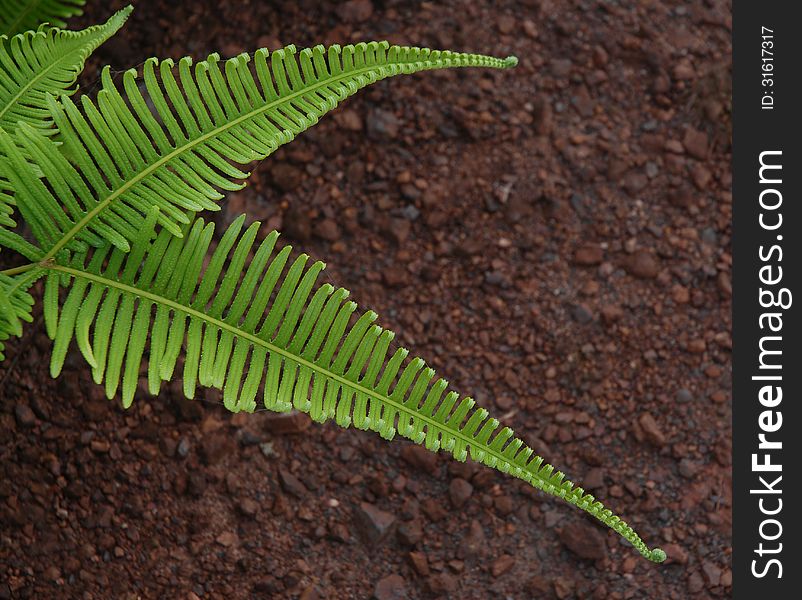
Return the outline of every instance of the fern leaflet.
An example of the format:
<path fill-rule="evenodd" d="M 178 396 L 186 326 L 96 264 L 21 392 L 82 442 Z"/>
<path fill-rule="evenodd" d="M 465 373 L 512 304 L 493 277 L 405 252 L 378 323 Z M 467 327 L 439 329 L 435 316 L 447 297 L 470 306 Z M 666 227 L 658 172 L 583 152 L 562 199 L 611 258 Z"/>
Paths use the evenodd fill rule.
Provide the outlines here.
<path fill-rule="evenodd" d="M 132 10 L 130 6 L 114 14 L 105 24 L 92 26 L 80 31 L 74 31 L 41 27 L 35 31 L 27 31 L 10 38 L 0 38 L 0 125 L 10 131 L 20 119 L 40 129 L 50 129 L 53 122 L 46 103 L 47 94 L 57 95 L 74 91 L 70 90 L 88 57 L 94 50 L 118 31 L 126 21 Z"/>
<path fill-rule="evenodd" d="M 521 479 L 584 510 L 618 532 L 648 558 L 659 563 L 665 555 L 660 549 L 649 550 L 632 528 L 542 459 L 470 398 L 459 396 L 418 357 L 408 361 L 406 349 L 389 350 L 394 334 L 374 324 L 377 315 L 369 311 L 355 319 L 356 303 L 346 301 L 349 292 L 326 284 L 313 289 L 324 264 L 309 262 L 306 254 L 290 261 L 290 247 L 276 251 L 277 232 L 273 232 L 257 245 L 258 222 L 243 230 L 244 214 L 227 229 L 213 253 L 209 251 L 214 226 L 197 219 L 180 239 L 164 229 L 152 240 L 157 211 L 151 211 L 127 254 L 108 244 L 87 257 L 73 256 L 68 264 L 46 263 L 45 322 L 54 343 L 51 374 L 58 375 L 73 337 L 110 399 L 121 388 L 124 407 L 132 403 L 146 347 L 149 352 L 147 370 L 150 393 L 157 393 L 162 382 L 172 378 L 184 346 L 183 389 L 188 398 L 193 398 L 197 384 L 222 389 L 224 405 L 231 411 L 254 411 L 260 386 L 264 406 L 273 411 L 301 410 L 319 423 L 334 419 L 338 425 L 374 431 L 389 441 L 397 433 L 433 451 L 443 449 L 462 462 L 468 457 Z M 69 291 L 59 309 L 58 288 L 67 279 Z"/>
<path fill-rule="evenodd" d="M 49 101 L 49 110 L 59 130 L 65 153 L 58 153 L 43 133 L 24 123 L 16 130 L 16 144 L 6 138 L 1 150 L 9 156 L 11 185 L 16 192 L 15 201 L 45 251 L 44 259 L 55 257 L 63 248 L 81 251 L 109 239 L 116 247 L 127 251 L 151 205 L 159 207 L 159 224 L 178 236 L 190 213 L 217 209 L 222 190 L 237 190 L 248 173 L 239 168 L 266 156 L 317 121 L 324 114 L 363 87 L 384 78 L 429 69 L 466 66 L 509 67 L 517 60 L 395 46 L 373 42 L 347 46 L 317 47 L 297 53 L 293 45 L 271 53 L 259 49 L 253 59 L 244 54 L 221 63 L 216 54 L 193 66 L 190 58 L 180 60 L 175 70 L 173 60 L 148 60 L 143 67 L 144 95 L 133 69 L 124 74 L 121 92 L 112 80 L 109 69 L 104 70 L 96 103 L 83 95 L 80 110 L 68 97 Z M 32 156 L 44 175 L 43 180 L 23 167 L 25 154 Z M 62 204 L 68 211 L 57 214 L 37 208 L 43 204 Z"/>
<path fill-rule="evenodd" d="M 0 35 L 12 36 L 18 33 L 34 29 L 45 22 L 57 28 L 66 26 L 65 19 L 82 14 L 81 7 L 85 4 L 85 0 L 0 0 Z"/>
<path fill-rule="evenodd" d="M 27 31 L 10 38 L 0 37 L 0 127 L 11 132 L 20 120 L 50 135 L 56 132 L 46 101 L 48 94 L 69 94 L 73 92 L 72 88 L 88 57 L 96 48 L 120 29 L 132 10 L 130 6 L 113 15 L 105 24 L 90 27 L 81 31 L 71 31 L 41 27 L 35 31 Z M 13 189 L 4 171 L 0 170 L 0 225 L 14 227 L 14 222 L 11 218 Z"/>
<path fill-rule="evenodd" d="M 0 362 L 5 359 L 3 342 L 13 335 L 22 336 L 22 322 L 32 322 L 31 312 L 34 302 L 32 296 L 26 291 L 42 274 L 42 269 L 37 269 L 16 277 L 11 277 L 0 273 Z"/>

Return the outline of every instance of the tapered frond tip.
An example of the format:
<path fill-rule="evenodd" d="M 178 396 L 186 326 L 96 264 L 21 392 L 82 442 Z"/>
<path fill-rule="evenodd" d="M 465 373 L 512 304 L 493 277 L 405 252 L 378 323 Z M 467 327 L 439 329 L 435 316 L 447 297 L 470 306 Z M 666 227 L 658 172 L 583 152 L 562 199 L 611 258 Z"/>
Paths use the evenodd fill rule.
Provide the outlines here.
<path fill-rule="evenodd" d="M 53 375 L 60 371 L 73 338 L 84 355 L 94 359 L 92 376 L 111 399 L 120 390 L 125 408 L 132 404 L 143 362 L 147 352 L 148 388 L 153 394 L 180 369 L 186 398 L 195 397 L 197 386 L 221 388 L 225 407 L 235 412 L 256 410 L 259 394 L 266 409 L 283 413 L 294 408 L 309 415 L 317 423 L 333 420 L 340 426 L 374 431 L 389 441 L 399 434 L 433 451 L 442 450 L 462 462 L 468 458 L 517 477 L 544 492 L 563 499 L 592 515 L 631 543 L 646 559 L 661 563 L 666 557 L 661 549 L 649 549 L 632 528 L 540 457 L 470 397 L 461 396 L 419 358 L 409 358 L 405 348 L 391 349 L 392 333 L 374 324 L 377 314 L 368 310 L 357 318 L 355 302 L 346 301 L 346 292 L 327 283 L 314 290 L 323 265 L 302 254 L 291 261 L 291 247 L 276 248 L 277 233 L 271 233 L 258 243 L 258 223 L 243 230 L 245 216 L 236 219 L 213 247 L 213 226 L 200 219 L 183 228 L 183 239 L 162 228 L 153 240 L 150 235 L 162 211 L 151 210 L 126 253 L 109 243 L 66 264 L 59 259 L 46 263 L 45 318 L 55 343 L 51 360 Z M 70 288 L 66 297 L 58 293 L 60 285 Z"/>
<path fill-rule="evenodd" d="M 112 34 L 119 30 L 131 14 L 134 8 L 134 7 L 130 4 L 112 14 L 104 24 L 92 26 L 89 30 L 96 30 L 102 27 L 107 28 L 112 28 Z"/>
<path fill-rule="evenodd" d="M 116 12 L 108 19 L 105 26 L 112 28 L 114 32 L 118 31 L 127 20 L 135 8 L 130 4 Z"/>
<path fill-rule="evenodd" d="M 136 234 L 148 205 L 160 205 L 159 224 L 177 236 L 192 214 L 217 208 L 225 192 L 240 189 L 250 174 L 250 165 L 263 159 L 319 121 L 322 116 L 362 88 L 386 78 L 433 69 L 465 67 L 510 68 L 516 60 L 476 54 L 391 45 L 386 42 L 362 42 L 353 45 L 309 48 L 299 52 L 293 45 L 271 52 L 264 49 L 223 61 L 216 53 L 197 63 L 188 58 L 176 61 L 148 59 L 139 70 L 127 70 L 116 83 L 109 68 L 103 70 L 95 100 L 86 94 L 76 103 L 68 97 L 73 81 L 36 98 L 35 108 L 47 118 L 30 123 L 37 132 L 24 131 L 5 186 L 16 191 L 14 200 L 48 259 L 62 250 L 78 250 L 77 242 L 97 249 L 105 239 L 122 251 Z M 12 127 L 28 114 L 26 104 L 6 119 Z M 60 211 L 67 214 L 52 222 L 36 216 Z M 35 154 L 38 172 L 32 174 L 25 156 Z M 62 152 L 55 151 L 51 138 L 57 129 Z M 15 89 L 26 85 L 24 74 L 16 78 Z M 114 18 L 121 20 L 129 14 L 126 8 Z M 102 34 L 111 34 L 107 23 Z"/>
<path fill-rule="evenodd" d="M 133 5 L 129 4 L 128 5 L 118 11 L 116 14 L 121 14 L 125 16 L 127 18 L 132 13 L 134 9 Z"/>
<path fill-rule="evenodd" d="M 113 14 L 106 23 L 92 26 L 80 31 L 63 30 L 59 29 L 61 21 L 51 23 L 54 27 L 40 26 L 36 31 L 26 28 L 24 32 L 10 38 L 0 36 L 0 125 L 9 131 L 14 129 L 18 121 L 22 120 L 29 123 L 47 135 L 53 135 L 52 120 L 47 113 L 46 97 L 64 92 L 70 95 L 76 90 L 75 82 L 89 55 L 122 27 L 133 9 L 129 6 Z M 0 0 L 0 14 L 4 11 L 4 1 Z M 0 33 L 2 29 L 3 15 L 0 15 Z M 0 184 L 6 178 L 0 174 Z M 35 16 L 30 14 L 26 18 Z"/>
<path fill-rule="evenodd" d="M 513 55 L 510 55 L 504 59 L 504 64 L 505 68 L 513 68 L 517 66 L 519 61 L 517 57 Z"/>

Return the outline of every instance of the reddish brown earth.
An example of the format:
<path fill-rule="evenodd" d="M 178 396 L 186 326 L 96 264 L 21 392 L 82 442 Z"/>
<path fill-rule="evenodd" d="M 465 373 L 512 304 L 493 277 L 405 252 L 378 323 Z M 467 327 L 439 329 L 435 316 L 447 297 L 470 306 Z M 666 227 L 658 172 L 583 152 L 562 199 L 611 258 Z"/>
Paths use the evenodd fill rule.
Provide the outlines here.
<path fill-rule="evenodd" d="M 218 221 L 229 221 L 243 210 L 286 233 L 283 239 L 330 263 L 326 276 L 382 315 L 382 323 L 453 382 L 512 425 L 539 452 L 622 514 L 650 544 L 665 547 L 670 561 L 654 566 L 572 507 L 529 491 L 522 483 L 482 467 L 428 454 L 402 440 L 389 444 L 373 435 L 266 413 L 230 416 L 213 393 L 193 402 L 182 400 L 177 387 L 154 400 L 143 393 L 129 412 L 104 399 L 78 352 L 72 353 L 60 381 L 48 378 L 49 345 L 40 319 L 10 346 L 1 370 L 0 598 L 422 598 L 697 599 L 727 596 L 731 592 L 730 3 L 549 1 L 449 3 L 351 0 L 338 11 L 310 1 L 141 1 L 121 34 L 97 52 L 82 81 L 90 90 L 102 60 L 121 70 L 153 56 L 228 54 L 291 42 L 301 45 L 374 39 L 521 57 L 516 70 L 441 72 L 385 81 L 366 91 L 258 168 L 250 187 L 228 199 Z M 123 2 L 92 2 L 80 25 L 100 21 Z"/>

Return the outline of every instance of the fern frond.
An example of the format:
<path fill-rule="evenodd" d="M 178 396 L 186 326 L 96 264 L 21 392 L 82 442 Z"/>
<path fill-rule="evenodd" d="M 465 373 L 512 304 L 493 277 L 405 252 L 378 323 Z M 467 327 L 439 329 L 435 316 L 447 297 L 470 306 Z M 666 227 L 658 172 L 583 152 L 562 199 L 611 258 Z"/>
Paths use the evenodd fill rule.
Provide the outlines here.
<path fill-rule="evenodd" d="M 18 33 L 35 29 L 44 22 L 54 27 L 66 27 L 65 19 L 82 14 L 81 8 L 87 0 L 0 0 L 0 35 L 12 36 Z"/>
<path fill-rule="evenodd" d="M 130 6 L 115 13 L 105 24 L 93 26 L 80 31 L 71 31 L 41 27 L 35 31 L 27 31 L 10 38 L 0 37 L 0 127 L 12 132 L 20 120 L 48 135 L 56 133 L 46 100 L 48 95 L 73 94 L 73 86 L 89 55 L 99 46 L 120 29 L 131 13 Z M 14 227 L 11 208 L 14 189 L 0 164 L 0 225 Z"/>
<path fill-rule="evenodd" d="M 479 55 L 394 46 L 373 42 L 353 46 L 307 49 L 297 54 L 293 45 L 271 53 L 259 49 L 253 58 L 246 54 L 221 62 L 216 54 L 193 66 L 190 57 L 179 61 L 151 59 L 144 64 L 142 83 L 135 69 L 125 73 L 119 90 L 106 68 L 96 102 L 83 95 L 80 108 L 65 96 L 49 105 L 63 144 L 64 154 L 54 152 L 50 141 L 32 127 L 21 125 L 16 132 L 21 151 L 35 157 L 44 175 L 44 184 L 16 169 L 16 201 L 29 224 L 39 232 L 48 231 L 45 238 L 37 236 L 49 259 L 63 248 L 75 247 L 75 241 L 97 247 L 106 239 L 125 251 L 136 235 L 150 206 L 159 206 L 159 224 L 177 236 L 193 212 L 217 209 L 222 190 L 237 190 L 249 174 L 241 168 L 266 157 L 363 87 L 390 76 L 440 68 L 470 66 L 502 68 L 516 64 L 514 57 L 505 60 Z M 58 191 L 59 202 L 69 211 L 54 219 L 34 209 L 50 189 Z"/>
<path fill-rule="evenodd" d="M 47 95 L 71 94 L 78 75 L 83 69 L 86 60 L 92 52 L 122 27 L 133 9 L 129 6 L 115 13 L 105 24 L 92 26 L 80 31 L 73 31 L 41 27 L 35 31 L 27 31 L 10 38 L 0 37 L 0 125 L 10 132 L 18 121 L 24 121 L 37 128 L 48 130 L 54 124 L 46 103 Z"/>
<path fill-rule="evenodd" d="M 277 251 L 275 231 L 257 245 L 258 222 L 243 231 L 244 215 L 235 221 L 210 253 L 213 226 L 197 219 L 180 239 L 164 229 L 152 240 L 156 211 L 151 212 L 127 253 L 107 245 L 93 253 L 90 259 L 74 256 L 68 264 L 51 263 L 47 268 L 45 315 L 47 329 L 54 342 L 51 373 L 58 376 L 72 338 L 90 364 L 96 383 L 105 382 L 105 391 L 111 399 L 121 387 L 124 407 L 131 405 L 146 348 L 149 391 L 158 393 L 161 382 L 172 379 L 184 347 L 183 391 L 191 399 L 198 384 L 222 389 L 224 406 L 233 411 L 254 411 L 260 387 L 265 408 L 276 411 L 298 409 L 319 423 L 334 419 L 338 425 L 374 431 L 390 441 L 397 433 L 433 451 L 446 450 L 462 462 L 468 457 L 523 480 L 586 511 L 625 537 L 647 558 L 660 562 L 661 550 L 650 550 L 626 523 L 534 454 L 533 450 L 468 397 L 460 397 L 418 357 L 408 361 L 406 349 L 389 350 L 394 334 L 374 324 L 376 314 L 369 311 L 356 318 L 356 304 L 347 300 L 348 292 L 326 284 L 314 289 L 324 265 L 303 255 L 291 261 L 289 246 Z M 59 287 L 66 279 L 69 291 L 58 307 Z"/>
<path fill-rule="evenodd" d="M 3 342 L 13 335 L 18 337 L 22 335 L 22 322 L 32 322 L 32 309 L 34 302 L 33 298 L 27 291 L 30 287 L 43 273 L 40 268 L 15 277 L 11 277 L 0 273 L 0 362 L 5 359 Z"/>

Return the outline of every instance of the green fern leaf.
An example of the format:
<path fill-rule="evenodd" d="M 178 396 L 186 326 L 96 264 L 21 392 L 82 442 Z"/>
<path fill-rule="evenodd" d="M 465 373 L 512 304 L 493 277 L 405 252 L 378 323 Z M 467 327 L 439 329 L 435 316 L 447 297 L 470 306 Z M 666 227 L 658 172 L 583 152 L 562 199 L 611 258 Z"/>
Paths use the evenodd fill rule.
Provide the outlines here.
<path fill-rule="evenodd" d="M 164 229 L 152 240 L 157 214 L 153 210 L 134 240 L 129 254 L 107 245 L 85 258 L 73 257 L 68 264 L 47 264 L 45 323 L 54 343 L 50 374 L 59 375 L 72 338 L 91 366 L 96 383 L 103 383 L 109 399 L 121 388 L 124 407 L 132 403 L 146 348 L 149 353 L 147 369 L 150 393 L 158 393 L 162 381 L 172 379 L 184 346 L 183 391 L 191 399 L 198 384 L 222 389 L 224 406 L 233 411 L 254 411 L 260 387 L 265 408 L 276 411 L 298 409 L 319 423 L 334 419 L 338 425 L 374 431 L 390 441 L 397 433 L 433 451 L 446 450 L 462 462 L 468 457 L 523 480 L 588 512 L 631 542 L 642 555 L 658 563 L 665 557 L 660 549 L 650 550 L 627 524 L 547 464 L 508 429 L 466 397 L 461 398 L 420 359 L 406 360 L 407 350 L 389 351 L 393 333 L 374 324 L 377 315 L 369 311 L 356 318 L 356 303 L 346 301 L 349 292 L 326 284 L 314 289 L 324 265 L 318 261 L 310 266 L 306 254 L 290 261 L 290 247 L 276 250 L 277 232 L 273 232 L 257 245 L 258 222 L 243 231 L 244 215 L 235 221 L 210 253 L 213 225 L 196 220 L 181 239 Z M 67 279 L 69 291 L 58 308 L 59 285 Z"/>
<path fill-rule="evenodd" d="M 221 63 L 216 54 L 192 67 L 191 59 L 157 61 L 149 59 L 143 67 L 144 94 L 133 69 L 124 74 L 121 91 L 112 80 L 109 69 L 104 70 L 96 102 L 83 95 L 80 110 L 67 96 L 50 103 L 50 110 L 60 134 L 64 154 L 55 152 L 48 138 L 24 123 L 16 131 L 18 150 L 7 140 L 1 150 L 11 157 L 11 186 L 17 191 L 15 201 L 46 252 L 45 258 L 54 258 L 63 248 L 79 249 L 86 244 L 97 247 L 106 239 L 125 251 L 135 237 L 150 206 L 159 206 L 159 224 L 178 236 L 194 211 L 217 210 L 222 191 L 239 189 L 248 174 L 240 168 L 266 157 L 364 86 L 390 76 L 438 68 L 473 66 L 502 68 L 514 65 L 517 60 L 396 46 L 373 42 L 352 46 L 308 49 L 297 54 L 293 45 L 269 54 L 266 50 L 257 51 L 253 59 L 244 54 Z M 24 170 L 24 155 L 32 155 L 44 174 L 44 182 Z M 38 208 L 42 203 L 63 205 L 68 210 L 57 217 Z M 51 193 L 45 183 L 58 193 L 59 201 L 42 200 Z"/>
<path fill-rule="evenodd" d="M 13 218 L 14 209 L 13 208 L 14 204 L 13 195 L 9 193 L 11 189 L 4 189 L 3 175 L 0 175 L 0 228 L 11 228 L 15 227 L 16 223 Z M 0 246 L 3 246 L 2 241 L 0 241 Z M 2 169 L 2 165 L 0 163 L 0 169 Z"/>
<path fill-rule="evenodd" d="M 66 27 L 65 19 L 82 14 L 81 7 L 85 4 L 85 0 L 0 0 L 0 35 L 12 36 L 18 33 L 35 29 L 44 22 L 54 27 Z"/>
<path fill-rule="evenodd" d="M 36 31 L 27 31 L 11 38 L 0 37 L 0 127 L 12 132 L 20 120 L 50 136 L 56 132 L 46 99 L 49 94 L 70 94 L 74 92 L 72 88 L 88 57 L 95 49 L 120 29 L 133 9 L 129 6 L 113 15 L 105 24 L 90 27 L 81 31 L 67 31 L 54 28 L 40 28 Z M 4 170 L 0 169 L 0 225 L 14 227 L 14 222 L 11 217 L 13 189 Z"/>
<path fill-rule="evenodd" d="M 40 28 L 36 31 L 27 31 L 10 38 L 0 37 L 0 125 L 10 132 L 19 120 L 24 121 L 35 127 L 45 130 L 51 129 L 53 122 L 46 103 L 46 95 L 72 94 L 75 90 L 71 89 L 90 54 L 122 27 L 133 9 L 129 6 L 115 13 L 105 24 L 92 26 L 80 31 L 72 31 L 53 28 Z"/>
<path fill-rule="evenodd" d="M 15 277 L 11 277 L 0 273 L 0 362 L 5 359 L 3 342 L 12 336 L 22 336 L 22 322 L 32 322 L 32 309 L 34 302 L 33 298 L 27 291 L 30 287 L 43 273 L 40 268 Z"/>

